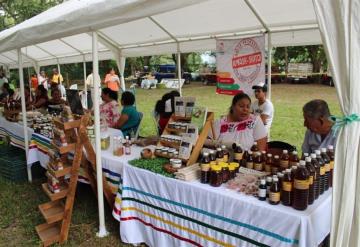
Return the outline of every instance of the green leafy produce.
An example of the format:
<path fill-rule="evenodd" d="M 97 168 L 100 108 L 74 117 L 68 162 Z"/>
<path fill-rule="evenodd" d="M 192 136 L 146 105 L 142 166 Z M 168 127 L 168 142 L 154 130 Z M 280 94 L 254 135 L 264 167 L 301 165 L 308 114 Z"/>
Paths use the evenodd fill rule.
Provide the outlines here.
<path fill-rule="evenodd" d="M 169 160 L 165 158 L 155 158 L 153 159 L 136 159 L 129 161 L 129 164 L 136 167 L 148 170 L 155 173 L 160 174 L 164 176 L 174 178 L 174 175 L 166 172 L 163 168 L 163 165 L 169 163 Z"/>

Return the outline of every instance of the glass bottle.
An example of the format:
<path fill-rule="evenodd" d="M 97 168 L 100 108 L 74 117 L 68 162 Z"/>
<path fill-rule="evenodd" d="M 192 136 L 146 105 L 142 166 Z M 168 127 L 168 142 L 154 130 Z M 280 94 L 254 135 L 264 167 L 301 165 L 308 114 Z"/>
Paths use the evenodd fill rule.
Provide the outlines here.
<path fill-rule="evenodd" d="M 309 173 L 309 192 L 308 203 L 309 205 L 313 204 L 313 203 L 315 199 L 315 194 L 314 179 L 315 175 L 316 177 L 316 172 L 315 168 L 312 164 L 311 161 L 311 157 L 306 157 L 305 161 L 306 163 L 306 167 Z"/>
<path fill-rule="evenodd" d="M 131 144 L 129 138 L 129 136 L 126 136 L 125 145 L 124 144 L 125 148 L 125 155 L 130 155 L 131 153 Z"/>
<path fill-rule="evenodd" d="M 221 147 L 223 154 L 223 161 L 225 162 L 229 162 L 229 152 L 226 147 L 227 146 L 223 145 Z"/>
<path fill-rule="evenodd" d="M 223 162 L 224 155 L 221 148 L 217 148 L 216 155 L 216 161 L 219 165 L 220 162 Z"/>
<path fill-rule="evenodd" d="M 281 198 L 282 204 L 286 206 L 291 206 L 292 204 L 292 200 L 293 192 L 292 194 L 293 188 L 293 180 L 291 174 L 291 169 L 286 169 L 285 174 L 282 181 Z"/>
<path fill-rule="evenodd" d="M 241 161 L 243 156 L 243 151 L 240 145 L 241 144 L 236 144 L 236 146 L 234 150 L 234 162 L 236 162 L 240 164 Z"/>
<path fill-rule="evenodd" d="M 314 184 L 315 200 L 318 199 L 318 198 L 320 194 L 319 186 L 320 174 L 320 166 L 316 158 L 316 154 L 314 153 L 313 152 L 310 156 L 311 158 L 311 162 L 315 169 Z"/>
<path fill-rule="evenodd" d="M 222 183 L 222 178 L 221 167 L 217 165 L 213 165 L 212 167 L 211 165 L 211 172 L 210 181 L 210 185 L 214 187 L 219 187 Z"/>
<path fill-rule="evenodd" d="M 289 157 L 288 150 L 283 150 L 283 152 L 281 156 L 280 163 L 280 171 L 281 171 L 285 170 L 289 168 Z"/>
<path fill-rule="evenodd" d="M 201 163 L 201 171 L 200 182 L 203 183 L 209 183 L 210 177 L 210 162 L 209 153 L 205 152 L 203 155 Z"/>
<path fill-rule="evenodd" d="M 298 162 L 299 164 L 299 160 L 298 153 L 297 151 L 293 151 L 291 156 L 289 160 L 289 166 L 291 167 L 297 164 Z"/>
<path fill-rule="evenodd" d="M 258 199 L 262 201 L 265 201 L 266 199 L 266 194 L 267 190 L 266 183 L 265 179 L 261 179 L 260 182 L 260 184 L 258 190 Z"/>
<path fill-rule="evenodd" d="M 254 162 L 254 169 L 258 171 L 262 171 L 263 169 L 263 163 L 261 154 L 258 150 L 258 152 L 256 152 Z"/>
<path fill-rule="evenodd" d="M 266 196 L 269 197 L 270 189 L 272 182 L 272 177 L 271 176 L 267 176 L 266 179 L 266 188 L 267 186 Z"/>
<path fill-rule="evenodd" d="M 269 203 L 273 205 L 276 205 L 280 203 L 280 186 L 278 180 L 278 179 L 275 175 L 273 178 L 272 186 L 271 184 L 269 195 Z"/>
<path fill-rule="evenodd" d="M 265 164 L 265 172 L 271 173 L 271 169 L 273 164 L 273 158 L 271 153 L 268 153 L 267 156 Z"/>
<path fill-rule="evenodd" d="M 280 159 L 278 155 L 275 155 L 274 158 L 273 163 L 274 161 L 274 163 L 271 168 L 271 173 L 274 175 L 276 175 L 279 170 L 280 163 Z"/>
<path fill-rule="evenodd" d="M 248 155 L 246 162 L 246 168 L 250 169 L 254 169 L 254 164 L 253 160 L 252 151 L 250 151 L 249 150 Z"/>
<path fill-rule="evenodd" d="M 325 165 L 325 182 L 324 189 L 325 191 L 329 189 L 330 181 L 330 174 L 331 170 L 330 165 L 330 158 L 327 154 L 327 149 L 325 148 L 321 148 L 321 157 L 323 158 Z"/>

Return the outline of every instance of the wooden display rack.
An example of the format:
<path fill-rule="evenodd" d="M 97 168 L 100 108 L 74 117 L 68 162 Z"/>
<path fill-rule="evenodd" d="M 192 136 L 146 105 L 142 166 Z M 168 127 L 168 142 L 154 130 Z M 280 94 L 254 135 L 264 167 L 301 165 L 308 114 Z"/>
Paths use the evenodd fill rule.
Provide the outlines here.
<path fill-rule="evenodd" d="M 186 166 L 192 165 L 192 164 L 196 163 L 199 157 L 202 148 L 208 136 L 210 130 L 212 131 L 213 137 L 214 135 L 213 125 L 214 117 L 214 113 L 212 112 L 208 112 L 207 115 L 206 121 L 203 127 L 195 145 L 193 146 L 191 154 L 189 159 L 187 160 L 183 160 L 184 163 L 186 163 Z M 191 122 L 191 118 L 180 117 L 173 115 L 172 115 L 170 119 L 163 132 L 163 134 L 168 135 L 172 134 L 179 135 L 185 132 L 184 130 L 174 129 L 168 127 L 168 124 L 172 122 L 180 122 L 189 123 Z M 177 145 L 166 141 L 162 141 L 160 140 L 158 144 L 164 146 L 179 149 L 180 145 L 181 144 Z"/>
<path fill-rule="evenodd" d="M 93 171 L 96 171 L 96 164 L 95 153 L 87 135 L 86 128 L 88 124 L 90 117 L 89 115 L 83 115 L 81 119 L 65 123 L 58 119 L 54 119 L 54 124 L 56 127 L 64 130 L 67 140 L 76 140 L 76 143 L 70 143 L 64 147 L 59 147 L 52 143 L 52 144 L 61 154 L 65 154 L 71 151 L 75 151 L 74 159 L 71 165 L 69 164 L 64 164 L 64 169 L 62 170 L 55 171 L 49 167 L 49 173 L 58 178 L 63 177 L 70 174 L 70 180 L 68 184 L 60 186 L 60 192 L 56 193 L 52 193 L 49 189 L 46 183 L 42 184 L 42 188 L 51 201 L 38 206 L 41 213 L 46 221 L 46 223 L 36 226 L 36 230 L 44 246 L 48 246 L 57 242 L 61 244 L 67 240 L 68 236 L 77 185 L 80 166 L 83 165 L 88 173 L 87 176 L 94 191 L 97 192 L 96 185 L 96 178 Z M 111 207 L 114 202 L 114 197 L 111 192 L 111 190 L 103 175 L 104 194 Z M 83 148 L 86 150 L 87 158 L 83 152 Z"/>

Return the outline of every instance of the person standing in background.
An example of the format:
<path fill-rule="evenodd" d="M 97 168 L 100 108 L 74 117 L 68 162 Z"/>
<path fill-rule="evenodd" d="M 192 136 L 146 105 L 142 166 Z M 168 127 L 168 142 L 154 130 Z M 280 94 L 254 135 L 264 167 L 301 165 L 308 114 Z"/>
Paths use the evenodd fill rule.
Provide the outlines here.
<path fill-rule="evenodd" d="M 39 75 L 38 76 L 38 81 L 39 85 L 43 85 L 45 89 L 49 89 L 48 80 L 48 78 L 46 74 L 45 75 L 45 71 L 41 71 Z"/>
<path fill-rule="evenodd" d="M 273 118 L 274 112 L 274 107 L 271 101 L 267 99 L 266 100 L 267 86 L 266 84 L 262 82 L 252 87 L 252 90 L 253 88 L 256 99 L 251 105 L 251 109 L 254 115 L 259 116 L 263 122 L 266 128 L 268 133 L 269 133 L 271 126 Z"/>
<path fill-rule="evenodd" d="M 4 83 L 8 83 L 8 81 L 3 72 L 0 72 L 0 93 L 4 93 L 2 90 Z"/>
<path fill-rule="evenodd" d="M 56 68 L 55 68 L 51 71 L 53 71 L 53 74 L 51 78 L 51 88 L 55 88 L 59 86 L 59 85 L 63 83 L 63 78 L 61 74 L 60 74 Z"/>
<path fill-rule="evenodd" d="M 111 89 L 112 91 L 119 92 L 120 86 L 120 80 L 118 75 L 116 75 L 115 70 L 112 68 L 111 68 L 105 78 L 104 82 L 107 88 Z"/>
<path fill-rule="evenodd" d="M 36 74 L 34 74 L 31 76 L 30 83 L 32 91 L 36 91 L 37 88 L 39 84 L 38 78 L 37 78 Z"/>

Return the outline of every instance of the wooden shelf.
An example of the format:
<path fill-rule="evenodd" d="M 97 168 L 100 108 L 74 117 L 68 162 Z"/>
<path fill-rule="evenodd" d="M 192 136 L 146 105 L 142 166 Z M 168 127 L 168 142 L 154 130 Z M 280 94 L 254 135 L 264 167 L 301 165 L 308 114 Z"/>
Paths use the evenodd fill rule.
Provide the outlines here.
<path fill-rule="evenodd" d="M 60 192 L 56 193 L 53 193 L 49 190 L 48 185 L 47 183 L 43 183 L 42 186 L 42 187 L 44 191 L 51 200 L 51 201 L 55 201 L 63 198 L 67 196 L 68 190 L 68 186 L 66 185 L 61 185 L 60 188 Z"/>
<path fill-rule="evenodd" d="M 72 166 L 65 164 L 64 165 L 62 170 L 54 170 L 51 165 L 48 165 L 48 172 L 55 177 L 58 178 L 62 177 L 71 173 Z"/>
<path fill-rule="evenodd" d="M 47 222 L 49 224 L 56 222 L 57 222 L 63 219 L 64 211 L 64 207 L 63 203 L 59 200 L 55 201 L 48 202 L 40 205 L 39 204 L 39 209 L 44 218 Z"/>
<path fill-rule="evenodd" d="M 62 130 L 67 130 L 77 128 L 80 126 L 80 122 L 82 121 L 78 120 L 75 120 L 67 122 L 62 122 L 62 120 L 61 120 L 57 117 L 53 119 L 54 124 L 59 128 L 64 129 Z"/>
<path fill-rule="evenodd" d="M 61 224 L 59 223 L 53 223 L 51 224 L 46 223 L 36 226 L 36 230 L 42 242 L 45 247 L 50 245 L 56 242 L 59 242 L 60 240 Z"/>
<path fill-rule="evenodd" d="M 75 143 L 71 143 L 66 146 L 58 147 L 60 146 L 56 145 L 52 140 L 51 145 L 54 147 L 61 153 L 59 154 L 65 154 L 71 151 L 74 151 L 75 149 Z"/>

